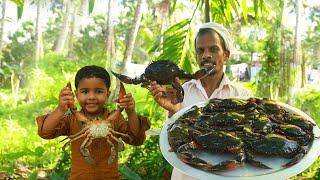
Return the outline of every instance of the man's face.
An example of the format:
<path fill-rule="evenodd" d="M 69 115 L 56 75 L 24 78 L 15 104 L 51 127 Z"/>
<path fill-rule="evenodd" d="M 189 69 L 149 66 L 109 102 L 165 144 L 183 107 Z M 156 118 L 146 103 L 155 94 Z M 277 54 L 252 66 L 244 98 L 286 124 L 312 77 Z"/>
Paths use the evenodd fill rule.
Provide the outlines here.
<path fill-rule="evenodd" d="M 203 34 L 196 39 L 196 51 L 197 61 L 200 67 L 209 66 L 215 66 L 214 74 L 219 74 L 223 73 L 223 66 L 225 62 L 229 57 L 230 54 L 229 51 L 224 51 L 223 48 L 222 43 L 220 39 L 218 34 L 215 32 L 208 32 L 204 34 Z"/>

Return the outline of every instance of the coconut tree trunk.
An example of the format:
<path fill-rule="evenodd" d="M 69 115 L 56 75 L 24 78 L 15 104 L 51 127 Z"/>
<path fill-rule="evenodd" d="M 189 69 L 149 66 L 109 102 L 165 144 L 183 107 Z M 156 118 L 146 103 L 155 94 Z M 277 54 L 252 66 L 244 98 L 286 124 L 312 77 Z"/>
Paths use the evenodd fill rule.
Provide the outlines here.
<path fill-rule="evenodd" d="M 142 8 L 145 2 L 145 0 L 137 0 L 137 7 L 135 12 L 134 21 L 133 20 L 134 24 L 133 27 L 129 33 L 129 38 L 127 42 L 126 47 L 124 58 L 124 65 L 123 70 L 126 72 L 128 72 L 127 66 L 131 63 L 132 58 L 132 54 L 135 42 L 136 37 L 141 23 L 142 12 Z"/>
<path fill-rule="evenodd" d="M 2 66 L 2 60 L 1 62 L 2 57 L 1 59 L 2 53 L 3 44 L 4 28 L 5 15 L 6 11 L 6 1 L 8 0 L 2 0 L 2 13 L 1 13 L 2 15 L 0 25 L 0 69 Z"/>
<path fill-rule="evenodd" d="M 113 24 L 111 14 L 111 9 L 113 2 L 113 0 L 109 0 L 108 2 L 108 6 L 106 24 L 105 44 L 106 48 L 106 69 L 110 69 L 111 67 L 111 61 L 113 57 L 115 47 L 114 49 L 114 45 L 113 30 Z"/>
<path fill-rule="evenodd" d="M 18 103 L 19 98 L 19 94 L 20 80 L 17 74 L 13 71 L 12 70 L 11 79 L 11 86 L 13 101 L 13 107 L 16 107 Z"/>
<path fill-rule="evenodd" d="M 57 52 L 62 52 L 64 48 L 64 47 L 67 37 L 69 29 L 69 25 L 70 9 L 70 4 L 71 4 L 70 0 L 65 0 L 65 8 L 66 8 L 64 17 L 63 22 L 60 33 L 59 34 L 58 39 L 57 39 L 54 47 L 54 51 Z"/>
<path fill-rule="evenodd" d="M 82 16 L 86 16 L 88 13 L 88 0 L 81 0 L 80 9 L 80 13 Z"/>
<path fill-rule="evenodd" d="M 279 94 L 281 97 L 285 96 L 286 92 L 285 88 L 286 86 L 286 82 L 287 82 L 285 74 L 286 74 L 285 67 L 285 49 L 286 49 L 285 46 L 284 27 L 285 26 L 281 25 L 280 30 L 281 34 L 280 51 L 280 77 L 284 78 L 280 81 L 280 87 L 282 87 L 283 88 L 279 88 Z"/>
<path fill-rule="evenodd" d="M 37 10 L 36 22 L 35 41 L 35 63 L 36 67 L 38 67 L 39 59 L 41 59 L 43 56 L 42 40 L 42 34 L 40 21 L 41 9 L 41 5 L 40 0 L 39 0 L 36 2 Z"/>
<path fill-rule="evenodd" d="M 286 43 L 285 34 L 285 26 L 283 25 L 284 15 L 284 6 L 285 0 L 283 0 L 280 2 L 281 8 L 282 6 L 281 11 L 279 14 L 281 13 L 280 30 L 280 60 L 280 76 L 282 79 L 279 84 L 280 88 L 279 89 L 279 96 L 282 97 L 286 97 L 287 95 L 287 87 L 288 80 L 286 74 L 286 47 L 285 41 Z"/>
<path fill-rule="evenodd" d="M 82 4 L 78 4 L 74 1 L 70 3 L 72 3 L 72 8 L 73 6 L 72 12 L 70 26 L 68 38 L 69 38 L 68 43 L 68 57 L 72 58 L 73 56 L 74 38 L 74 34 L 76 31 L 76 26 L 77 28 L 76 21 L 76 16 L 79 11 L 80 11 L 81 5 Z"/>
<path fill-rule="evenodd" d="M 205 22 L 210 22 L 210 7 L 209 0 L 205 0 Z"/>
<path fill-rule="evenodd" d="M 296 0 L 296 23 L 295 34 L 295 38 L 294 43 L 295 41 L 294 52 L 294 56 L 293 61 L 290 66 L 290 73 L 291 75 L 289 91 L 289 96 L 288 102 L 289 104 L 293 104 L 292 98 L 290 97 L 293 97 L 297 90 L 301 85 L 301 18 L 302 4 L 302 0 Z"/>
<path fill-rule="evenodd" d="M 304 51 L 302 51 L 302 57 L 301 72 L 301 88 L 304 88 L 306 84 L 306 59 Z"/>
<path fill-rule="evenodd" d="M 163 33 L 166 27 L 167 21 L 166 23 L 168 14 L 170 5 L 170 1 L 168 0 L 164 0 L 158 4 L 159 13 L 159 17 L 158 17 L 160 20 L 160 34 L 164 34 Z M 163 42 L 163 36 L 161 36 L 160 44 L 164 43 Z"/>

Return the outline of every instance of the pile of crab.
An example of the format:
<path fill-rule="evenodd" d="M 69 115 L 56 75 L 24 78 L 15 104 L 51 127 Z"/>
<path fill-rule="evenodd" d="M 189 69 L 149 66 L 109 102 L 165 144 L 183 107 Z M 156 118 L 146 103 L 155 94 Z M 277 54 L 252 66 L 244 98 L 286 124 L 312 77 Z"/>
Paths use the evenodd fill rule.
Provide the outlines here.
<path fill-rule="evenodd" d="M 292 166 L 301 160 L 308 151 L 311 146 L 314 139 L 313 129 L 315 125 L 314 123 L 297 114 L 288 111 L 273 100 L 254 98 L 250 98 L 246 100 L 233 98 L 235 99 L 212 99 L 203 107 L 194 106 L 188 111 L 187 111 L 174 122 L 168 126 L 168 141 L 172 151 L 176 152 L 180 160 L 194 167 L 204 170 L 213 172 L 234 170 L 246 163 L 259 168 L 270 169 L 272 168 L 257 160 L 256 155 L 260 155 L 268 157 L 273 156 L 283 157 L 290 159 L 288 163 L 282 165 L 284 168 Z M 227 160 L 219 163 L 213 164 L 198 156 L 201 151 L 213 153 L 229 153 L 234 154 L 234 159 Z"/>

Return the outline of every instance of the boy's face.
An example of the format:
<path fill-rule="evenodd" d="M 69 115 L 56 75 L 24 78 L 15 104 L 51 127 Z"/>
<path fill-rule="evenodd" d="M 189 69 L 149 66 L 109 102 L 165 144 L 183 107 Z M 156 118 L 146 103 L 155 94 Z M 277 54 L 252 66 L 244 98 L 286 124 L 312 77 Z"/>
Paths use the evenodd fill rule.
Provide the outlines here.
<path fill-rule="evenodd" d="M 78 87 L 76 90 L 76 96 L 79 103 L 85 113 L 92 114 L 98 114 L 103 111 L 104 105 L 105 103 L 108 98 L 110 93 L 103 80 L 99 78 L 86 78 L 79 81 Z"/>

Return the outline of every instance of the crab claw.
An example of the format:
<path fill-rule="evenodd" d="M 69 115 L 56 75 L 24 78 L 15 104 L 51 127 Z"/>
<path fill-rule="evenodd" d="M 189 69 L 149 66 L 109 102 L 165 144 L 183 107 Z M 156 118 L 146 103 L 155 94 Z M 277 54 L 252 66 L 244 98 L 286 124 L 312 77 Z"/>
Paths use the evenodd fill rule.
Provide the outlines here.
<path fill-rule="evenodd" d="M 253 166 L 265 169 L 272 169 L 272 168 L 256 160 L 255 159 L 255 158 L 250 150 L 246 150 L 245 155 L 246 153 L 246 159 L 250 165 L 251 164 Z"/>
<path fill-rule="evenodd" d="M 120 116 L 123 109 L 124 108 L 118 108 L 118 109 L 114 111 L 108 116 L 107 120 L 110 121 L 117 119 Z M 124 97 L 126 95 L 126 91 L 124 87 L 123 83 L 120 82 L 120 87 L 118 97 L 119 98 L 115 101 L 119 103 L 119 99 Z"/>
<path fill-rule="evenodd" d="M 76 109 L 73 103 L 69 103 L 71 104 L 68 104 L 68 108 L 69 108 L 71 112 L 75 112 L 76 110 Z M 74 93 L 72 91 L 72 87 L 70 82 L 68 82 L 66 86 L 68 88 L 69 88 L 72 93 Z"/>
<path fill-rule="evenodd" d="M 119 103 L 119 100 L 125 96 L 126 95 L 126 91 L 122 82 L 120 82 L 120 87 L 119 85 L 120 89 L 119 87 L 118 99 L 115 100 L 115 102 Z"/>
<path fill-rule="evenodd" d="M 307 150 L 303 148 L 301 148 L 299 153 L 292 158 L 289 162 L 283 165 L 281 165 L 285 168 L 287 168 L 292 166 L 299 162 L 304 156 L 307 152 Z"/>
<path fill-rule="evenodd" d="M 126 94 L 126 91 L 122 82 L 120 82 L 119 96 L 118 94 L 119 98 L 123 98 Z"/>
<path fill-rule="evenodd" d="M 207 169 L 214 167 L 207 162 L 197 157 L 193 151 L 194 150 L 201 148 L 196 142 L 192 141 L 193 142 L 187 143 L 179 147 L 177 151 L 178 152 L 178 156 L 180 160 L 186 163 L 196 167 L 198 168 L 202 168 Z"/>
<path fill-rule="evenodd" d="M 193 78 L 196 79 L 201 79 L 207 76 L 212 73 L 215 69 L 214 66 L 206 66 L 202 68 L 194 73 Z"/>
<path fill-rule="evenodd" d="M 85 122 L 86 123 L 91 121 L 93 120 L 91 120 L 85 116 L 85 115 L 80 112 L 76 111 L 72 111 L 72 112 L 75 116 L 78 121 Z"/>
<path fill-rule="evenodd" d="M 120 81 L 125 83 L 128 84 L 138 84 L 142 82 L 138 79 L 140 78 L 135 78 L 133 79 L 128 76 L 116 73 L 112 71 L 111 71 L 113 75 L 117 77 Z"/>
<path fill-rule="evenodd" d="M 212 171 L 229 171 L 234 170 L 242 166 L 242 162 L 240 162 L 236 160 L 226 160 L 228 161 L 224 161 L 216 165 L 215 165 L 209 169 L 207 170 Z"/>

